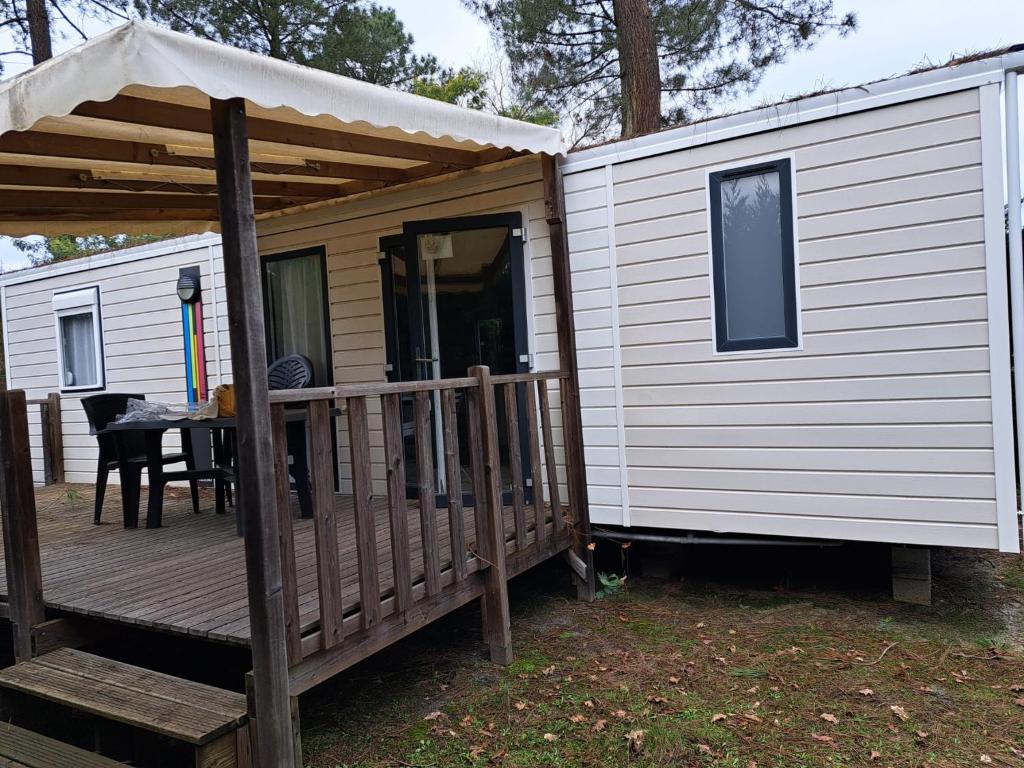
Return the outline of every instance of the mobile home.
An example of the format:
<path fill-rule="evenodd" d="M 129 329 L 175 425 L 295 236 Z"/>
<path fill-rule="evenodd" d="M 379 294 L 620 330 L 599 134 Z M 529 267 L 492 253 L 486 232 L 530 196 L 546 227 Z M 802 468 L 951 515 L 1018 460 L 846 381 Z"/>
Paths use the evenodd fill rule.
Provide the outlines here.
<path fill-rule="evenodd" d="M 562 166 L 568 219 L 591 518 L 595 524 L 630 530 L 658 529 L 988 548 L 1017 553 L 1020 545 L 1011 387 L 1010 292 L 1020 314 L 1020 271 L 1009 285 L 1004 203 L 1005 137 L 1016 147 L 1015 70 L 1024 62 L 1024 50 L 1020 47 L 861 87 L 845 89 L 571 153 Z M 1009 240 L 1019 262 L 1020 206 L 1011 201 Z M 1005 124 L 1003 87 L 1011 91 Z M 1020 173 L 1012 150 L 1010 177 Z"/>

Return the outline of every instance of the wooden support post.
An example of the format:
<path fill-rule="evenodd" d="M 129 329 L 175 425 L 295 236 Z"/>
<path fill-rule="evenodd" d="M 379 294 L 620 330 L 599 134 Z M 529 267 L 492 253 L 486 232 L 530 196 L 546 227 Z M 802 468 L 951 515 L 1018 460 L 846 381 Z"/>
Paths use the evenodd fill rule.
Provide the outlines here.
<path fill-rule="evenodd" d="M 579 598 L 590 602 L 597 596 L 591 542 L 588 494 L 584 461 L 582 420 L 579 396 L 579 385 L 569 253 L 565 220 L 563 189 L 556 156 L 542 155 L 542 169 L 546 219 L 549 227 L 560 368 L 568 373 L 568 378 L 563 380 L 561 405 L 570 507 L 575 538 L 574 552 L 587 566 L 585 579 L 576 578 Z"/>
<path fill-rule="evenodd" d="M 13 626 L 15 658 L 20 662 L 32 658 L 32 629 L 44 621 L 41 567 L 37 520 L 28 432 L 26 393 L 20 390 L 2 390 L 0 394 L 0 498 L 10 617 Z"/>
<path fill-rule="evenodd" d="M 494 386 L 491 381 L 488 366 L 475 366 L 469 369 L 469 376 L 477 378 L 479 387 L 469 390 L 471 401 L 469 406 L 478 412 L 480 433 L 475 443 L 483 449 L 483 495 L 476 498 L 476 504 L 484 506 L 483 514 L 476 516 L 482 531 L 477 545 L 486 566 L 484 593 L 481 600 L 484 638 L 488 645 L 492 661 L 499 664 L 509 664 L 512 660 L 510 611 L 507 588 L 508 576 L 507 572 L 501 482 L 501 468 Z"/>
<path fill-rule="evenodd" d="M 268 386 L 258 247 L 256 236 L 244 99 L 211 100 L 212 122 L 234 382 L 237 408 L 238 506 L 243 518 L 258 752 L 260 765 L 301 768 L 296 759 L 289 685 L 286 624 L 283 599 L 276 484 L 273 472 L 274 460 Z"/>

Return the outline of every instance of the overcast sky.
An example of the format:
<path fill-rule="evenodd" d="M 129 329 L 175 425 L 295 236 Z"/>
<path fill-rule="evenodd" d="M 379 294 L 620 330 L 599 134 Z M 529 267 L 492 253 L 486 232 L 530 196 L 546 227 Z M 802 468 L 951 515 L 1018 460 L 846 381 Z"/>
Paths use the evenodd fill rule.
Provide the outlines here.
<path fill-rule="evenodd" d="M 860 84 L 898 74 L 926 62 L 940 63 L 954 55 L 1024 42 L 1024 2 L 1017 0 L 910 0 L 835 0 L 837 14 L 856 11 L 860 29 L 845 38 L 829 35 L 812 50 L 798 54 L 768 73 L 754 93 L 738 98 L 727 110 L 753 106 L 821 88 Z M 473 65 L 486 59 L 491 45 L 487 28 L 463 7 L 461 0 L 378 0 L 384 5 L 392 6 L 415 38 L 418 51 L 433 53 L 446 64 L 454 66 Z M 26 260 L 4 239 L 0 239 L 0 270 L 24 266 Z M 22 58 L 5 57 L 5 71 L 8 76 L 27 66 Z M 57 46 L 61 50 L 73 44 L 74 40 Z M 0 37 L 4 51 L 9 48 Z"/>

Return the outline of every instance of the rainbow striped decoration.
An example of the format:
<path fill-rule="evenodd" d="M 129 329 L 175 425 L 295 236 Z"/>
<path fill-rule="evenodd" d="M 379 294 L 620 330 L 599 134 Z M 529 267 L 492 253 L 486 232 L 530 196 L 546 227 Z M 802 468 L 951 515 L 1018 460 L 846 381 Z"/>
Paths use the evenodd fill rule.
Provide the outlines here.
<path fill-rule="evenodd" d="M 198 301 L 192 303 L 182 303 L 183 338 L 184 344 L 186 383 L 188 402 L 193 403 L 205 402 L 207 398 L 207 385 L 205 352 L 203 341 L 203 325 L 202 302 Z"/>

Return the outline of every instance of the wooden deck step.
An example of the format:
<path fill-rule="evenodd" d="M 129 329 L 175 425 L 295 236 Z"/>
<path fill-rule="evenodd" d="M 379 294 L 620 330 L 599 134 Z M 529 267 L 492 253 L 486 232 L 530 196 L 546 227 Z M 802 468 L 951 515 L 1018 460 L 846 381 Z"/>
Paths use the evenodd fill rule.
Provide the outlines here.
<path fill-rule="evenodd" d="M 123 764 L 36 733 L 0 721 L 0 766 L 7 768 L 104 768 L 123 768 Z"/>
<path fill-rule="evenodd" d="M 248 715 L 245 696 L 107 659 L 72 649 L 65 648 L 13 666 L 0 671 L 0 687 L 37 697 L 106 719 L 198 746 L 206 745 L 246 724 Z"/>

